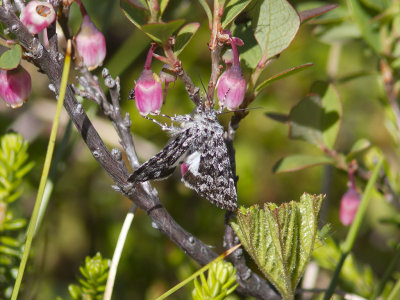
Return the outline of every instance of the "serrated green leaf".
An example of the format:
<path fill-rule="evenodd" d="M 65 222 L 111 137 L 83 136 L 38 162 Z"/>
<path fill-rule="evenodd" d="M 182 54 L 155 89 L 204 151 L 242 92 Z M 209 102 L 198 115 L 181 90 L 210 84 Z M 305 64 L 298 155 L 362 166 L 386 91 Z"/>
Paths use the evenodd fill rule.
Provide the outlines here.
<path fill-rule="evenodd" d="M 313 63 L 308 63 L 295 67 L 291 68 L 273 76 L 267 79 L 258 85 L 255 90 L 258 92 L 264 88 L 268 85 L 274 82 L 290 76 L 295 74 L 305 69 L 314 65 Z"/>
<path fill-rule="evenodd" d="M 179 20 L 175 20 L 165 23 L 151 23 L 140 26 L 144 33 L 145 33 L 154 41 L 158 43 L 163 43 L 167 42 L 171 35 L 184 24 L 185 20 L 181 19 L 177 19 Z"/>
<path fill-rule="evenodd" d="M 251 1 L 252 0 L 231 0 L 226 3 L 226 4 L 223 15 L 221 19 L 221 26 L 224 30 L 243 10 L 244 10 Z"/>
<path fill-rule="evenodd" d="M 135 3 L 138 5 L 134 5 L 131 1 L 127 0 L 120 0 L 120 5 L 121 9 L 124 14 L 128 19 L 130 21 L 138 28 L 141 29 L 142 25 L 146 24 L 150 14 L 146 8 L 143 7 L 143 5 L 139 5 L 140 3 L 141 2 Z"/>
<path fill-rule="evenodd" d="M 0 57 L 0 69 L 9 70 L 15 69 L 19 66 L 22 56 L 22 49 L 20 45 L 16 44 L 10 49 L 4 52 Z"/>
<path fill-rule="evenodd" d="M 288 47 L 296 35 L 300 25 L 300 20 L 299 16 L 292 6 L 285 0 L 268 0 L 266 1 L 258 1 L 255 8 L 250 11 L 253 21 L 252 23 L 255 37 L 262 50 L 262 54 L 265 59 L 266 60 L 280 53 Z"/>
<path fill-rule="evenodd" d="M 382 51 L 382 47 L 380 38 L 379 33 L 379 28 L 377 22 L 371 22 L 372 15 L 366 10 L 366 8 L 361 5 L 360 0 L 347 0 L 348 7 L 354 21 L 357 25 L 360 30 L 364 40 L 375 52 L 377 55 Z"/>
<path fill-rule="evenodd" d="M 284 299 L 292 299 L 295 288 L 304 272 L 305 267 L 309 260 L 313 250 L 318 231 L 318 222 L 320 208 L 324 197 L 306 194 L 300 198 L 300 202 L 296 202 L 284 203 L 278 207 L 274 204 L 265 204 L 263 209 L 253 206 L 245 211 L 239 210 L 237 217 L 237 221 L 231 223 L 232 226 L 244 247 L 270 282 L 278 289 Z"/>
<path fill-rule="evenodd" d="M 332 149 L 334 145 L 340 125 L 342 112 L 340 101 L 332 86 L 325 83 L 318 83 L 315 84 L 311 93 L 291 109 L 289 116 L 289 122 L 290 126 L 289 137 L 293 139 L 300 139 L 316 145 L 321 148 L 327 148 Z"/>
<path fill-rule="evenodd" d="M 200 26 L 200 23 L 188 23 L 180 29 L 176 36 L 176 40 L 174 48 L 174 51 L 175 55 L 179 55 L 184 48 L 185 48 L 192 38 L 197 31 Z"/>

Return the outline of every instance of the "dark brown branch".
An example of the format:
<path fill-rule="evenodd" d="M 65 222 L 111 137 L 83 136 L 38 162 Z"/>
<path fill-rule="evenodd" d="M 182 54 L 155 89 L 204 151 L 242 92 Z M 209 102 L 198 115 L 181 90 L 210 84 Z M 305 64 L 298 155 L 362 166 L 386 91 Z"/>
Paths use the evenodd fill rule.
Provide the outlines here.
<path fill-rule="evenodd" d="M 94 157 L 109 175 L 116 185 L 116 189 L 120 191 L 141 208 L 146 211 L 156 226 L 174 242 L 186 253 L 199 263 L 203 265 L 209 262 L 218 255 L 198 239 L 187 232 L 178 224 L 177 224 L 161 204 L 155 189 L 148 183 L 132 185 L 127 180 L 129 174 L 125 166 L 121 164 L 115 153 L 112 155 L 105 145 L 80 104 L 75 99 L 72 87 L 68 86 L 64 102 L 64 106 L 75 126 L 81 135 Z M 51 55 L 40 43 L 36 38 L 29 33 L 12 11 L 6 8 L 8 1 L 3 1 L 3 5 L 0 9 L 0 22 L 4 23 L 19 40 L 21 45 L 25 48 L 31 58 L 33 63 L 43 71 L 48 77 L 50 82 L 54 87 L 54 91 L 58 94 L 62 72 L 61 65 L 56 58 Z M 254 296 L 261 299 L 274 299 L 278 297 L 265 281 L 253 272 L 250 277 L 245 280 L 241 280 L 241 285 L 239 290 L 242 294 Z M 113 100 L 116 101 L 115 94 Z"/>

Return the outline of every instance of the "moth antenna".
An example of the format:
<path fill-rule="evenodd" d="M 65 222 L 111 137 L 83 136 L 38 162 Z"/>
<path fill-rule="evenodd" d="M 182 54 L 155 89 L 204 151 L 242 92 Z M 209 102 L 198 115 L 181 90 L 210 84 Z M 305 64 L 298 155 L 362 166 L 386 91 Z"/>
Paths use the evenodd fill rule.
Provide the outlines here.
<path fill-rule="evenodd" d="M 197 75 L 199 76 L 199 79 L 203 88 L 204 92 L 206 96 L 206 99 L 208 102 L 210 108 L 212 105 L 211 98 L 210 100 L 207 96 L 207 91 L 203 82 L 200 76 L 201 75 Z"/>
<path fill-rule="evenodd" d="M 257 107 L 253 108 L 248 108 L 238 109 L 230 111 L 227 111 L 219 113 L 219 114 L 223 114 L 236 112 L 241 111 L 247 111 L 259 109 L 261 109 L 264 107 Z"/>
<path fill-rule="evenodd" d="M 147 116 L 143 116 L 144 118 L 149 120 L 161 127 L 162 130 L 167 130 L 171 128 L 166 124 L 167 123 L 163 124 L 160 122 L 154 119 Z"/>

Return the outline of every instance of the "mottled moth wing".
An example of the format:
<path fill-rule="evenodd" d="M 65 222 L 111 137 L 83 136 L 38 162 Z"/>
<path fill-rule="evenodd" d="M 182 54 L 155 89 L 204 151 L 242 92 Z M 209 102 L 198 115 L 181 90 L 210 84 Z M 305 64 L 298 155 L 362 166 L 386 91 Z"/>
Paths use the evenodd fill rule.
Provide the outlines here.
<path fill-rule="evenodd" d="M 231 166 L 226 145 L 222 136 L 214 132 L 204 140 L 199 139 L 195 141 L 193 148 L 197 150 L 187 157 L 186 162 L 189 166 L 182 179 L 186 186 L 194 190 L 200 195 L 215 205 L 226 210 L 235 211 L 237 208 L 237 197 L 235 185 L 233 178 Z"/>
<path fill-rule="evenodd" d="M 133 173 L 129 178 L 128 181 L 133 182 L 142 182 L 150 180 L 158 179 L 162 179 L 167 177 L 172 174 L 176 167 L 184 158 L 192 144 L 194 138 L 189 129 L 185 130 L 174 138 L 158 153 L 143 164 L 136 170 Z"/>

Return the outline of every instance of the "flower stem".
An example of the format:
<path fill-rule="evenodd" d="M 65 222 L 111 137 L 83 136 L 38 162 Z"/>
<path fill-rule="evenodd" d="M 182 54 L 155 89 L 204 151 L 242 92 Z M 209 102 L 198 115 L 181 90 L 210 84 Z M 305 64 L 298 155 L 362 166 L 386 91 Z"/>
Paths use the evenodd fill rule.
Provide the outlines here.
<path fill-rule="evenodd" d="M 345 241 L 341 248 L 342 253 L 329 286 L 327 292 L 325 293 L 324 300 L 329 300 L 332 296 L 338 282 L 341 269 L 344 263 L 346 258 L 350 252 L 354 244 L 356 239 L 364 217 L 374 188 L 375 183 L 378 178 L 379 173 L 383 162 L 383 158 L 381 157 L 378 162 L 377 162 L 363 194 L 360 204 L 353 222 L 350 228 Z"/>

